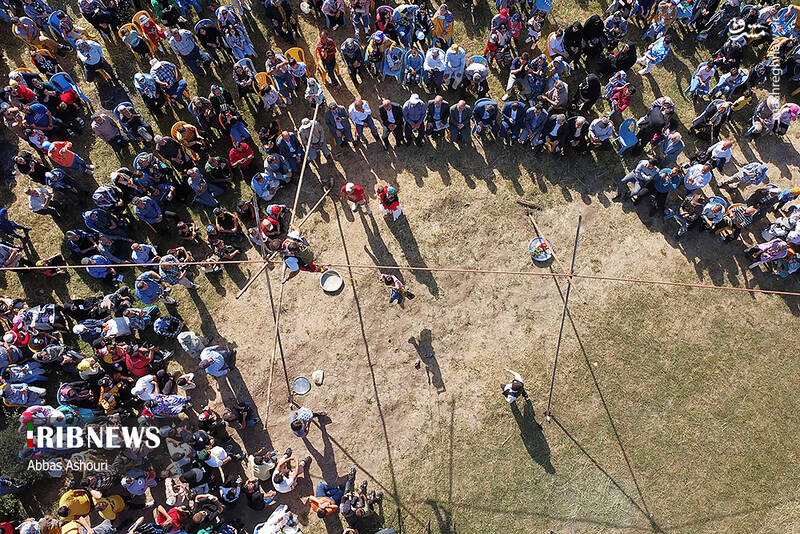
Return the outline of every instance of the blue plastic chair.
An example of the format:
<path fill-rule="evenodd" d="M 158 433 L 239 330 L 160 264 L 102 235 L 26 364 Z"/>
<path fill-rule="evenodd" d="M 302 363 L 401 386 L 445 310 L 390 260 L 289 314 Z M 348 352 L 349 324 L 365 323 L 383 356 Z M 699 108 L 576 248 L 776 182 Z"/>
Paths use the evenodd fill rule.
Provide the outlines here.
<path fill-rule="evenodd" d="M 68 20 L 72 21 L 74 25 L 74 21 L 62 10 L 56 10 L 50 14 L 48 20 L 48 24 L 53 31 L 55 36 L 59 36 L 70 44 L 74 49 L 76 39 L 69 37 L 62 33 L 61 28 L 61 22 L 57 15 L 62 14 L 66 15 Z"/>
<path fill-rule="evenodd" d="M 210 19 L 206 18 L 207 19 L 202 19 L 197 22 L 194 27 L 194 33 L 197 34 L 199 29 L 202 28 L 214 27 L 215 26 L 214 22 Z"/>
<path fill-rule="evenodd" d="M 134 160 L 133 165 L 134 170 L 142 170 L 143 166 L 143 160 L 150 158 L 151 154 L 147 152 L 141 152 L 136 156 Z"/>
<path fill-rule="evenodd" d="M 410 47 L 406 52 L 403 59 L 405 73 L 402 79 L 402 84 L 408 86 L 406 78 L 408 76 L 408 72 L 409 58 L 412 50 L 417 50 L 422 58 L 422 62 L 419 67 L 419 83 L 422 84 L 422 71 L 424 64 L 424 52 L 420 51 L 419 49 L 414 47 Z"/>
<path fill-rule="evenodd" d="M 775 20 L 771 24 L 771 28 L 773 36 L 778 37 L 788 37 L 792 35 L 794 22 L 796 15 L 794 10 L 790 11 L 788 7 L 780 9 Z"/>
<path fill-rule="evenodd" d="M 622 122 L 618 131 L 618 135 L 615 139 L 620 145 L 620 149 L 617 154 L 621 154 L 626 150 L 636 145 L 638 141 L 636 136 L 637 130 L 637 126 L 636 122 L 632 117 Z"/>
<path fill-rule="evenodd" d="M 712 197 L 708 197 L 707 201 L 704 207 L 710 204 L 721 204 L 723 208 L 724 211 L 726 211 L 728 207 L 728 203 L 727 200 L 721 197 L 717 196 L 710 196 Z"/>
<path fill-rule="evenodd" d="M 488 63 L 486 58 L 484 56 L 476 55 L 471 57 L 467 60 L 467 67 L 474 63 L 478 63 L 483 64 L 483 65 L 488 67 Z"/>
<path fill-rule="evenodd" d="M 403 71 L 404 71 L 404 64 L 405 56 L 408 51 L 401 47 L 394 47 L 387 52 L 383 62 L 383 73 L 382 80 L 385 80 L 386 76 L 395 77 L 398 83 L 401 83 Z M 400 62 L 400 69 L 396 71 L 391 71 L 389 67 L 389 62 L 388 60 L 390 56 L 395 63 Z"/>
<path fill-rule="evenodd" d="M 128 136 L 135 139 L 136 137 L 126 126 L 121 119 L 120 112 L 121 108 L 125 106 L 129 106 L 135 109 L 131 102 L 126 101 L 119 104 L 114 108 L 113 113 L 120 125 Z"/>
<path fill-rule="evenodd" d="M 90 109 L 93 107 L 90 100 L 80 89 L 68 73 L 61 72 L 52 76 L 49 81 L 52 85 L 56 87 L 59 91 L 74 90 L 83 101 L 88 105 Z"/>

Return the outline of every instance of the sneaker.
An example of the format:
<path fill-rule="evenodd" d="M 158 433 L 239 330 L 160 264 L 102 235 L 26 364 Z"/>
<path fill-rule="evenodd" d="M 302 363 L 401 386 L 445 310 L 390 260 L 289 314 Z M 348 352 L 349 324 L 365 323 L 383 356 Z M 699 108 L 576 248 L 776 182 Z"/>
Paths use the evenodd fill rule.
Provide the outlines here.
<path fill-rule="evenodd" d="M 372 213 L 372 211 L 370 207 L 366 205 L 365 210 L 368 215 L 371 215 Z"/>
<path fill-rule="evenodd" d="M 380 503 L 382 503 L 383 497 L 384 495 L 382 491 L 380 493 L 379 491 L 375 497 L 375 502 Z"/>
<path fill-rule="evenodd" d="M 304 469 L 308 469 L 312 462 L 312 460 L 311 456 L 306 456 L 303 460 L 302 462 L 304 467 Z"/>
<path fill-rule="evenodd" d="M 349 472 L 349 476 L 355 476 L 356 472 L 356 468 L 352 466 Z"/>
<path fill-rule="evenodd" d="M 332 31 L 336 31 L 339 27 L 339 25 L 337 24 L 332 27 Z"/>
<path fill-rule="evenodd" d="M 91 164 L 87 164 L 87 168 L 91 170 L 93 170 L 95 167 L 95 165 Z"/>
<path fill-rule="evenodd" d="M 365 480 L 361 483 L 360 487 L 360 491 L 363 493 L 366 493 L 368 482 L 369 481 Z"/>
<path fill-rule="evenodd" d="M 314 416 L 319 417 L 326 417 L 327 415 L 327 413 L 325 411 L 322 411 L 315 413 Z"/>
<path fill-rule="evenodd" d="M 168 305 L 171 305 L 176 304 L 177 301 L 174 299 L 170 297 L 164 297 L 163 300 L 164 303 Z"/>
<path fill-rule="evenodd" d="M 290 447 L 286 449 L 285 454 L 286 457 L 291 457 L 292 453 L 292 448 Z"/>

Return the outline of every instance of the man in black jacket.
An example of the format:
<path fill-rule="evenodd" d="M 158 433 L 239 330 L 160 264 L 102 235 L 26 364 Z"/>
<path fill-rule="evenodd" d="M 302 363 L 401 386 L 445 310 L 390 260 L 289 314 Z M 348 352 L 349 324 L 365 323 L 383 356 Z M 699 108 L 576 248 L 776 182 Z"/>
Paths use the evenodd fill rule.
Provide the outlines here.
<path fill-rule="evenodd" d="M 436 95 L 435 98 L 428 101 L 427 105 L 426 128 L 427 134 L 437 138 L 444 137 L 449 119 L 449 114 L 450 104 L 440 95 Z"/>
<path fill-rule="evenodd" d="M 449 111 L 449 117 L 450 137 L 452 142 L 469 142 L 471 135 L 471 126 L 472 110 L 470 106 L 466 104 L 465 100 L 459 100 L 459 102 L 451 107 Z"/>
<path fill-rule="evenodd" d="M 394 135 L 396 144 L 400 145 L 405 143 L 403 128 L 404 128 L 404 119 L 401 105 L 388 99 L 384 98 L 382 101 L 382 105 L 379 110 L 379 115 L 383 128 L 381 137 L 385 150 L 390 148 L 389 138 L 390 133 Z"/>

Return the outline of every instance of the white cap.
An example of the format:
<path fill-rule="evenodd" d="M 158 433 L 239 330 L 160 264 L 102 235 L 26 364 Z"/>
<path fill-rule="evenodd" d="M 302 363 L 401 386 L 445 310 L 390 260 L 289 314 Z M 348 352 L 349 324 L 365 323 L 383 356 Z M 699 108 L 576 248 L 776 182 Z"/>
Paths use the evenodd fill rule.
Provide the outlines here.
<path fill-rule="evenodd" d="M 15 336 L 10 332 L 7 333 L 3 335 L 3 341 L 7 343 L 11 343 L 15 340 Z"/>
<path fill-rule="evenodd" d="M 348 182 L 345 186 L 345 188 L 346 192 L 350 193 L 354 191 L 354 185 L 352 182 Z"/>

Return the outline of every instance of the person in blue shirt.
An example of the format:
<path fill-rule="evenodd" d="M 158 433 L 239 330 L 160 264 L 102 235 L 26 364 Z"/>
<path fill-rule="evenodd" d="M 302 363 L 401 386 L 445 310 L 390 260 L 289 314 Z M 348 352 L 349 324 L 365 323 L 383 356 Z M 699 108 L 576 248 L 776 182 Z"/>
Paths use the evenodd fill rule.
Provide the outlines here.
<path fill-rule="evenodd" d="M 131 204 L 134 206 L 134 215 L 142 221 L 151 224 L 159 224 L 163 219 L 163 214 L 161 209 L 157 202 L 148 196 L 132 198 Z"/>
<path fill-rule="evenodd" d="M 118 219 L 106 210 L 97 208 L 82 213 L 84 222 L 88 229 L 103 235 L 109 235 L 126 236 L 125 225 Z"/>
<path fill-rule="evenodd" d="M 157 302 L 162 301 L 166 304 L 174 304 L 177 302 L 167 295 L 161 285 L 161 278 L 155 271 L 147 271 L 139 276 L 136 281 L 135 288 L 135 293 L 138 299 L 146 305 L 156 304 Z"/>
<path fill-rule="evenodd" d="M 97 251 L 97 240 L 95 234 L 79 229 L 73 229 L 75 230 L 70 230 L 65 233 L 67 247 L 74 256 L 79 259 L 91 255 Z"/>
<path fill-rule="evenodd" d="M 106 266 L 111 265 L 111 261 L 99 254 L 95 254 L 89 257 L 85 257 L 81 260 L 81 264 L 89 266 L 86 270 L 91 277 L 98 279 L 108 279 L 112 277 L 116 274 L 113 268 Z"/>
<path fill-rule="evenodd" d="M 62 121 L 53 115 L 49 109 L 43 104 L 38 102 L 28 105 L 21 106 L 21 110 L 24 114 L 25 124 L 34 129 L 39 130 L 49 137 L 61 139 L 66 139 L 76 134 Z"/>
<path fill-rule="evenodd" d="M 220 344 L 203 349 L 201 353 L 199 366 L 207 372 L 210 376 L 219 377 L 225 376 L 230 370 L 228 362 L 236 353 L 235 349 L 225 350 Z"/>
<path fill-rule="evenodd" d="M 651 208 L 649 214 L 650 218 L 657 213 L 664 214 L 666 203 L 669 193 L 677 189 L 683 183 L 684 177 L 684 172 L 681 166 L 676 166 L 673 168 L 662 168 L 655 177 L 651 180 L 634 195 L 634 204 L 647 197 L 651 197 Z"/>

